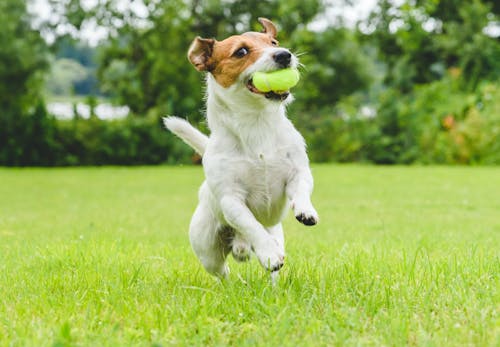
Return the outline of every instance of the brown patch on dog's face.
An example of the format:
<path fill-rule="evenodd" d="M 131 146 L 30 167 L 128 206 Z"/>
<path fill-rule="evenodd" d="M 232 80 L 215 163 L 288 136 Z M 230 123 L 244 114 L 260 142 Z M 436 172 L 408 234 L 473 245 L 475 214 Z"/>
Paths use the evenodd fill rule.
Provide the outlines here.
<path fill-rule="evenodd" d="M 220 42 L 215 43 L 211 61 L 213 65 L 212 75 L 220 85 L 226 88 L 232 85 L 238 78 L 240 74 L 259 59 L 264 49 L 278 44 L 276 40 L 266 34 L 250 32 L 245 34 L 230 37 Z"/>
<path fill-rule="evenodd" d="M 258 60 L 265 48 L 279 46 L 279 42 L 275 39 L 277 32 L 276 28 L 272 22 L 261 17 L 259 20 L 264 28 L 264 33 L 250 32 L 239 35 L 232 36 L 222 41 L 217 41 L 213 39 L 204 39 L 197 37 L 192 43 L 188 53 L 188 58 L 198 71 L 209 71 L 221 86 L 226 88 L 235 83 L 242 72 Z"/>

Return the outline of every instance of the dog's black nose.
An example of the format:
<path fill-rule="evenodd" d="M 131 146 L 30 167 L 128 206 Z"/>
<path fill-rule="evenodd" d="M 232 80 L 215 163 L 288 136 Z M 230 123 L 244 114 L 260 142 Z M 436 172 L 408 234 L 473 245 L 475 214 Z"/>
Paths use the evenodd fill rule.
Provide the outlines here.
<path fill-rule="evenodd" d="M 278 51 L 280 52 L 275 53 L 273 57 L 276 63 L 277 63 L 282 67 L 287 67 L 290 65 L 291 59 L 291 54 L 290 52 L 285 50 Z"/>

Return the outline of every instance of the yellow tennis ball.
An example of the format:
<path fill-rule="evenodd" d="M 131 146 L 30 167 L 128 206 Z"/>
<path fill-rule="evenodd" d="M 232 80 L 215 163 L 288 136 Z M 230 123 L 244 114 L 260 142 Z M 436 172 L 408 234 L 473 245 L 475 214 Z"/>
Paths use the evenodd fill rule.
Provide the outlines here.
<path fill-rule="evenodd" d="M 252 82 L 255 87 L 261 92 L 266 92 L 275 91 L 273 92 L 286 91 L 295 86 L 298 82 L 300 78 L 299 73 L 297 69 L 289 68 L 267 72 L 255 72 L 252 77 Z"/>

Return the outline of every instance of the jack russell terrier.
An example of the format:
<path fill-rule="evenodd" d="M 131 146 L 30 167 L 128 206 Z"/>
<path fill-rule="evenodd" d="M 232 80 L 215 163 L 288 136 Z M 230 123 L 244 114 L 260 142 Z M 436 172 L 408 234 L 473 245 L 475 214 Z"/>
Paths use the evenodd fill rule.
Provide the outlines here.
<path fill-rule="evenodd" d="M 306 151 L 305 141 L 286 116 L 285 107 L 294 99 L 288 91 L 262 93 L 252 85 L 252 74 L 257 71 L 266 72 L 291 67 L 296 68 L 299 60 L 288 49 L 279 47 L 276 26 L 268 19 L 258 18 L 264 29 L 260 32 L 248 32 L 230 37 L 222 41 L 198 37 L 192 42 L 187 57 L 197 70 L 206 72 L 207 94 L 206 116 L 211 134 L 207 137 L 184 120 L 176 117 L 164 117 L 165 126 L 201 155 L 206 178 L 199 191 L 199 203 L 191 220 L 189 234 L 192 248 L 207 271 L 219 277 L 225 277 L 230 273 L 225 259 L 230 252 L 237 261 L 247 261 L 253 251 L 264 268 L 271 272 L 273 280 L 284 263 L 285 254 L 282 221 L 290 205 L 298 221 L 306 225 L 315 225 L 319 219 L 310 199 L 313 188 L 313 180 Z"/>

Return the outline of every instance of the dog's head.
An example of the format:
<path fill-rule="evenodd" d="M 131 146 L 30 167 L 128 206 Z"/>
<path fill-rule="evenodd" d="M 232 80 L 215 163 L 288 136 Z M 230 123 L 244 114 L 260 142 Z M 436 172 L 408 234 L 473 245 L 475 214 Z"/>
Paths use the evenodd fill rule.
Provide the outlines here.
<path fill-rule="evenodd" d="M 198 37 L 192 43 L 188 52 L 188 57 L 190 61 L 198 71 L 207 71 L 224 91 L 243 98 L 258 98 L 271 101 L 284 101 L 289 98 L 290 93 L 286 91 L 280 93 L 272 92 L 263 93 L 257 90 L 252 84 L 252 73 L 259 71 L 266 72 L 289 67 L 297 67 L 298 59 L 288 49 L 280 47 L 277 38 L 277 28 L 270 20 L 263 18 L 258 19 L 264 28 L 262 32 L 247 32 L 240 35 L 235 35 L 220 41 Z"/>

